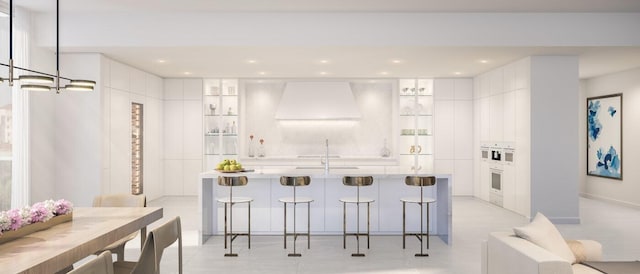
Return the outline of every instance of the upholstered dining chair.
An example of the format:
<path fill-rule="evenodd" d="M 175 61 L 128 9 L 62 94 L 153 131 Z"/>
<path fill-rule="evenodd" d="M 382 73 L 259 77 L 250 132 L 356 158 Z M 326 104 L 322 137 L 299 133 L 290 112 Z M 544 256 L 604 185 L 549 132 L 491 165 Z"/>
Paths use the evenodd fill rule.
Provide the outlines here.
<path fill-rule="evenodd" d="M 113 274 L 114 272 L 112 259 L 112 255 L 110 251 L 103 251 L 100 255 L 86 263 L 71 271 L 67 274 Z"/>
<path fill-rule="evenodd" d="M 124 194 L 117 194 L 101 195 L 94 198 L 93 205 L 95 207 L 146 207 L 146 195 L 135 195 L 123 193 Z M 117 261 L 124 261 L 124 251 L 126 243 L 134 238 L 138 235 L 138 231 L 131 234 L 105 247 L 101 250 L 95 253 L 96 255 L 108 250 L 112 253 L 117 255 Z"/>
<path fill-rule="evenodd" d="M 178 243 L 178 273 L 182 274 L 182 238 L 180 217 L 175 217 L 175 218 L 158 227 L 150 232 L 145 242 L 139 259 L 137 262 L 119 261 L 113 264 L 115 273 L 118 274 L 122 273 L 143 274 L 158 274 L 160 271 L 160 263 L 164 250 L 177 241 Z"/>

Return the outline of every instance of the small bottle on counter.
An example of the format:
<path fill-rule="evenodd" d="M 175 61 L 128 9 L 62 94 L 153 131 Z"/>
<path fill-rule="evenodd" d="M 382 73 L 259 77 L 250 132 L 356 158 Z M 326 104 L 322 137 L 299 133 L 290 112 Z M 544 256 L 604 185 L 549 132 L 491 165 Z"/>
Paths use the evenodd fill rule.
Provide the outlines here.
<path fill-rule="evenodd" d="M 260 157 L 265 157 L 265 150 L 264 141 L 265 140 L 261 139 L 259 140 L 260 144 L 257 150 L 257 156 Z"/>

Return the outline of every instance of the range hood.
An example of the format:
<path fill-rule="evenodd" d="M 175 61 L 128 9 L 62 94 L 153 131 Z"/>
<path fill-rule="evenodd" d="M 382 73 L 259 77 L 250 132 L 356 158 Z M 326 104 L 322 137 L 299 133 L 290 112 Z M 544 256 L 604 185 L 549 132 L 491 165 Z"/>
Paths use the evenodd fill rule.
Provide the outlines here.
<path fill-rule="evenodd" d="M 276 120 L 355 120 L 360 118 L 361 116 L 349 83 L 347 82 L 287 82 L 275 116 Z"/>

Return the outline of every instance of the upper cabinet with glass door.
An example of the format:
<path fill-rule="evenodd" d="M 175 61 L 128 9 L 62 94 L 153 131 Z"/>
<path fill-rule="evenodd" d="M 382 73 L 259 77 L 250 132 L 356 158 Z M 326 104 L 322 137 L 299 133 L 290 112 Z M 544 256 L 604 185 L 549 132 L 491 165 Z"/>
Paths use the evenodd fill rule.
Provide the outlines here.
<path fill-rule="evenodd" d="M 399 140 L 400 158 L 400 165 L 407 166 L 418 173 L 431 173 L 433 170 L 433 79 L 399 79 L 399 120 L 400 136 Z"/>
<path fill-rule="evenodd" d="M 223 159 L 237 159 L 238 147 L 237 140 L 239 123 L 238 116 L 239 111 L 238 96 L 238 79 L 204 79 L 203 104 L 203 114 L 204 112 L 203 126 L 205 135 L 204 142 L 204 159 L 205 170 L 213 169 L 217 163 Z"/>

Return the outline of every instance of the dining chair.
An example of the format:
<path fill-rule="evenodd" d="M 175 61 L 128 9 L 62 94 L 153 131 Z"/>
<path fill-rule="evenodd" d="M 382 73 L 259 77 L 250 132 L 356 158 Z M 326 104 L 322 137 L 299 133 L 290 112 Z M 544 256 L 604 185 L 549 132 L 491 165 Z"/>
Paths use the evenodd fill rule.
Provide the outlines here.
<path fill-rule="evenodd" d="M 110 251 L 103 251 L 100 255 L 86 263 L 71 271 L 67 274 L 113 274 L 114 272 L 112 260 L 112 255 Z"/>
<path fill-rule="evenodd" d="M 138 262 L 120 261 L 113 263 L 114 269 L 114 273 L 119 274 L 123 273 L 142 274 L 158 274 L 160 271 L 160 263 L 164 250 L 177 241 L 178 243 L 178 273 L 182 274 L 182 238 L 180 217 L 175 217 L 175 218 L 158 227 L 150 232 L 145 242 Z"/>
<path fill-rule="evenodd" d="M 93 203 L 93 207 L 146 207 L 146 195 L 135 195 L 124 193 L 120 194 L 99 195 L 95 197 Z M 124 250 L 127 242 L 135 238 L 139 232 L 135 232 L 105 247 L 101 250 L 95 253 L 97 255 L 107 250 L 117 255 L 117 261 L 124 261 Z"/>

